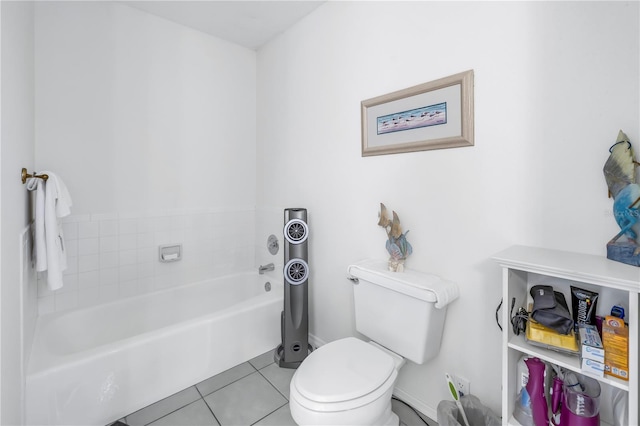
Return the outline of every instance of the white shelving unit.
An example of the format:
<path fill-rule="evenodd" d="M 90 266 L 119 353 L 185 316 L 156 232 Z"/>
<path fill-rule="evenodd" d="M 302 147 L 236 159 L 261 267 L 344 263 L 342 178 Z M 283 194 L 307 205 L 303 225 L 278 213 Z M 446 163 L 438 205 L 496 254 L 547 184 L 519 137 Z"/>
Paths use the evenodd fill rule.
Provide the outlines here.
<path fill-rule="evenodd" d="M 510 322 L 510 310 L 512 298 L 516 299 L 514 311 L 521 306 L 526 306 L 529 290 L 533 285 L 544 284 L 553 286 L 554 290 L 563 292 L 570 307 L 571 303 L 570 285 L 598 292 L 600 296 L 597 307 L 597 315 L 606 316 L 614 304 L 623 305 L 626 311 L 625 321 L 629 323 L 629 381 L 625 381 L 606 375 L 602 378 L 595 378 L 600 381 L 602 391 L 600 405 L 601 424 L 612 424 L 611 390 L 616 387 L 628 393 L 629 425 L 640 425 L 639 402 L 639 326 L 640 268 L 609 260 L 603 257 L 524 246 L 513 246 L 497 254 L 492 258 L 503 267 L 503 304 L 501 321 L 503 328 L 502 353 L 503 357 L 502 380 L 502 416 L 504 423 L 511 425 L 519 424 L 513 417 L 517 391 L 516 376 L 517 361 L 524 355 L 534 356 L 567 369 L 581 373 L 578 357 L 562 354 L 558 352 L 531 345 L 525 339 L 523 335 L 516 335 L 513 331 Z"/>

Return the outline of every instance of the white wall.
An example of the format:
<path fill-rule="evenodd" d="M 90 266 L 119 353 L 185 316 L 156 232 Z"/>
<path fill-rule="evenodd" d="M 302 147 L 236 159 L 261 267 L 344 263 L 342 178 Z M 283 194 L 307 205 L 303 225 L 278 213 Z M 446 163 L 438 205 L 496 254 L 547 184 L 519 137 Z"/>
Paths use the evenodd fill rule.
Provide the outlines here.
<path fill-rule="evenodd" d="M 255 173 L 255 52 L 125 6 L 108 2 L 44 2 L 36 7 L 36 21 L 37 165 L 59 171 L 75 197 L 74 214 L 208 208 L 224 206 L 253 206 Z"/>
<path fill-rule="evenodd" d="M 640 78 L 639 66 L 640 44 L 640 10 L 638 2 L 581 2 L 574 4 L 551 2 L 540 7 L 535 7 L 526 15 L 533 27 L 544 28 L 543 32 L 531 30 L 526 46 L 531 58 L 525 97 L 529 100 L 526 113 L 538 119 L 527 121 L 525 155 L 524 174 L 527 180 L 526 223 L 527 242 L 532 245 L 606 255 L 606 244 L 619 230 L 612 215 L 612 199 L 607 198 L 607 187 L 601 171 L 609 155 L 608 149 L 616 140 L 619 129 L 625 131 L 632 141 L 636 153 L 640 152 L 639 116 Z"/>
<path fill-rule="evenodd" d="M 62 176 L 73 198 L 72 217 L 64 221 L 70 258 L 64 287 L 52 294 L 40 280 L 40 313 L 85 306 L 192 281 L 233 269 L 252 267 L 256 169 L 255 164 L 255 133 L 256 61 L 255 52 L 115 2 L 37 2 L 35 23 L 36 81 L 36 169 L 52 170 Z M 174 243 L 184 243 L 184 261 L 169 265 L 157 262 L 157 246 Z"/>
<path fill-rule="evenodd" d="M 283 207 L 308 207 L 310 227 L 310 264 L 311 334 L 325 342 L 354 334 L 351 285 L 345 278 L 346 265 L 363 257 L 386 258 L 384 231 L 376 226 L 379 201 L 397 211 L 415 251 L 406 266 L 438 274 L 459 283 L 462 296 L 449 307 L 440 356 L 424 366 L 409 364 L 403 367 L 397 389 L 400 395 L 434 418 L 438 401 L 448 398 L 443 378 L 445 371 L 470 379 L 472 391 L 495 411 L 500 413 L 501 335 L 495 323 L 495 310 L 500 300 L 501 272 L 490 256 L 512 244 L 529 244 L 605 255 L 605 244 L 616 231 L 601 169 L 620 128 L 640 147 L 639 110 L 639 10 L 636 2 L 328 2 L 258 52 L 258 107 L 257 172 L 258 243 L 281 228 Z M 470 69 L 475 71 L 475 147 L 361 158 L 360 149 L 360 101 L 456 73 Z"/>
<path fill-rule="evenodd" d="M 22 424 L 23 415 L 23 400 L 25 367 L 31 344 L 36 313 L 35 276 L 31 271 L 28 257 L 30 240 L 27 226 L 30 222 L 29 195 L 20 179 L 20 169 L 25 167 L 32 171 L 34 164 L 34 113 L 33 4 L 25 2 L 0 2 L 1 25 L 1 63 L 0 100 L 1 105 L 0 184 L 2 196 L 0 215 L 2 220 L 0 228 L 1 243 L 0 330 L 0 369 L 1 373 L 0 423 L 8 425 Z"/>

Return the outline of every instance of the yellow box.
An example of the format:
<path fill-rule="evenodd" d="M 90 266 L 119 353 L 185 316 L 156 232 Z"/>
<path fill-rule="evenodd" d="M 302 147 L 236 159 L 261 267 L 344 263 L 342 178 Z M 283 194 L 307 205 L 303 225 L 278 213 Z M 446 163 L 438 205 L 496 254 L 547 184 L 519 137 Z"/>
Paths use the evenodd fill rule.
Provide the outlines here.
<path fill-rule="evenodd" d="M 534 345 L 545 347 L 549 349 L 574 354 L 578 354 L 579 352 L 578 344 L 573 330 L 571 330 L 570 334 L 564 335 L 557 332 L 535 321 L 529 316 L 525 335 L 528 342 Z"/>
<path fill-rule="evenodd" d="M 605 351 L 605 374 L 617 377 L 623 380 L 629 380 L 628 347 L 629 330 L 623 320 L 617 317 L 610 316 L 606 316 L 602 324 L 602 341 Z"/>

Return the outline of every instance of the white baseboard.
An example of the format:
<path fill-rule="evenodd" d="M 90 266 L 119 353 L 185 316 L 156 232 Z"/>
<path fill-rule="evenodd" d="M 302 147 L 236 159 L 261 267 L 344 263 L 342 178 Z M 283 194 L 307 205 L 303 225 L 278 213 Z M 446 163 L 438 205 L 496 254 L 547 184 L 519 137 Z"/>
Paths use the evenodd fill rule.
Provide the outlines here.
<path fill-rule="evenodd" d="M 401 389 L 396 386 L 393 393 L 394 395 L 434 421 L 437 419 L 437 410 L 423 403 L 418 399 L 409 393 Z M 315 349 L 327 343 L 321 339 L 309 333 L 309 342 Z"/>
<path fill-rule="evenodd" d="M 308 340 L 309 342 L 313 347 L 315 349 L 325 344 L 326 344 L 326 342 L 311 334 L 308 335 Z"/>
<path fill-rule="evenodd" d="M 408 404 L 429 418 L 435 421 L 437 420 L 437 410 L 425 404 L 412 395 L 397 387 L 395 387 L 393 392 L 394 396 L 395 396 Z"/>

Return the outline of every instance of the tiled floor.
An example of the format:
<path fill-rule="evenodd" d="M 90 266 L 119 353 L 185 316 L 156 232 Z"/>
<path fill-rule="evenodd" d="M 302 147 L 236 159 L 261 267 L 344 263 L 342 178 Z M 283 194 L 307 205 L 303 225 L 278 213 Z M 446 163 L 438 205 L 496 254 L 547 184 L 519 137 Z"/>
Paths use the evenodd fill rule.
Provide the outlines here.
<path fill-rule="evenodd" d="M 273 350 L 230 369 L 127 416 L 121 421 L 131 426 L 146 425 L 158 426 L 235 425 L 255 425 L 296 426 L 289 411 L 289 384 L 295 370 L 282 368 L 273 362 Z M 412 411 L 395 400 L 392 408 L 400 417 L 402 425 L 437 425 L 432 420 L 422 419 Z"/>

